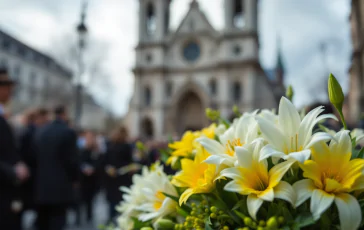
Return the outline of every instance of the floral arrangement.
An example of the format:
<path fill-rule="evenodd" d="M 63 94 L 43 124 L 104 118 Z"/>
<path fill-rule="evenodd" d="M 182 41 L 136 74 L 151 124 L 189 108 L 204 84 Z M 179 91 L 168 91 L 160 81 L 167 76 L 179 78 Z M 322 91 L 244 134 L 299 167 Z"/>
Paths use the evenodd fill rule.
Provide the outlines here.
<path fill-rule="evenodd" d="M 263 230 L 288 229 L 338 229 L 347 230 L 363 228 L 362 213 L 364 206 L 364 150 L 357 147 L 364 136 L 362 131 L 351 132 L 347 129 L 342 110 L 344 98 L 341 87 L 331 74 L 329 80 L 329 99 L 337 110 L 344 128 L 338 132 L 326 129 L 322 122 L 328 119 L 338 119 L 332 114 L 321 114 L 325 110 L 321 107 L 313 109 L 306 114 L 298 112 L 291 101 L 294 93 L 290 87 L 286 97 L 281 97 L 278 112 L 264 110 L 241 114 L 235 106 L 237 118 L 231 123 L 221 118 L 219 112 L 208 108 L 207 115 L 215 123 L 200 131 L 186 131 L 181 140 L 170 143 L 169 148 L 164 154 L 166 164 L 170 165 L 177 171 L 175 175 L 167 175 L 163 170 L 163 165 L 158 162 L 149 168 L 144 167 L 141 175 L 134 175 L 131 188 L 120 188 L 124 192 L 123 199 L 118 208 L 121 214 L 118 220 L 119 229 L 140 229 L 144 230 L 159 229 L 221 229 L 225 230 L 232 229 L 244 230 L 253 229 Z"/>

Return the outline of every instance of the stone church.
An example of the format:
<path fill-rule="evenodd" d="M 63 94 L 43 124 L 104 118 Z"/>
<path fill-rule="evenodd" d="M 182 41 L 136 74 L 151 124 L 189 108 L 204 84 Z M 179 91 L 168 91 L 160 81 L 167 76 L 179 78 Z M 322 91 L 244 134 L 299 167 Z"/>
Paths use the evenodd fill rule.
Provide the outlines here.
<path fill-rule="evenodd" d="M 251 111 L 257 108 L 276 108 L 279 98 L 284 94 L 283 77 L 283 68 L 281 56 L 278 56 L 278 65 L 271 79 L 264 71 L 259 62 L 258 21 L 258 0 L 224 0 L 224 28 L 218 31 L 212 26 L 204 13 L 200 8 L 197 0 L 192 0 L 188 11 L 176 30 L 171 31 L 169 23 L 171 0 L 139 0 L 139 40 L 136 49 L 136 64 L 133 70 L 135 77 L 135 87 L 134 92 L 125 121 L 132 137 L 163 139 L 170 135 L 180 135 L 186 130 L 197 130 L 209 124 L 204 112 L 207 107 L 219 109 L 224 117 L 230 117 L 232 113 L 232 106 L 237 105 L 244 111 Z"/>

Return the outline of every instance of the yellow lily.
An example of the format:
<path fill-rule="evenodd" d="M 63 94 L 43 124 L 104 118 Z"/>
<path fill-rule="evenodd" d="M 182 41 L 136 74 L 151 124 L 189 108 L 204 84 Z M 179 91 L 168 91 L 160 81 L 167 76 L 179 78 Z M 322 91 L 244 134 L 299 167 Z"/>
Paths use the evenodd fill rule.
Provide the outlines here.
<path fill-rule="evenodd" d="M 221 176 L 233 179 L 225 186 L 225 190 L 238 193 L 244 195 L 248 195 L 247 202 L 248 212 L 252 218 L 256 219 L 256 215 L 264 200 L 271 202 L 275 198 L 283 199 L 289 202 L 293 205 L 296 198 L 294 190 L 290 184 L 281 180 L 284 175 L 295 161 L 289 160 L 276 165 L 268 171 L 268 166 L 266 160 L 259 161 L 261 150 L 264 144 L 263 139 L 258 139 L 258 140 L 249 145 L 242 147 L 235 147 L 238 163 L 236 167 L 226 169 L 221 172 Z"/>
<path fill-rule="evenodd" d="M 296 191 L 298 198 L 295 206 L 297 207 L 309 198 L 311 199 L 310 209 L 315 219 L 319 219 L 322 213 L 327 210 L 335 201 L 339 214 L 341 229 L 349 230 L 358 228 L 362 219 L 360 206 L 356 198 L 349 194 L 354 191 L 364 189 L 364 176 L 363 172 L 364 166 L 364 159 L 355 159 L 351 160 L 352 150 L 352 146 L 349 131 L 340 131 L 334 137 L 329 146 L 325 142 L 321 142 L 314 145 L 312 149 L 312 160 L 308 160 L 299 165 L 303 171 L 303 175 L 306 179 L 296 182 L 293 186 Z"/>
<path fill-rule="evenodd" d="M 203 136 L 209 138 L 214 138 L 215 134 L 216 124 L 212 123 L 209 127 L 205 128 L 200 131 L 193 132 L 191 131 L 186 131 L 180 141 L 176 141 L 172 143 L 169 144 L 169 148 L 173 149 L 174 150 L 171 155 L 168 159 L 166 163 L 168 164 L 166 165 L 172 165 L 177 161 L 179 157 L 189 157 L 194 155 L 194 150 L 198 145 L 198 144 L 195 140 L 200 137 Z"/>
<path fill-rule="evenodd" d="M 210 154 L 201 146 L 199 146 L 194 160 L 186 158 L 182 159 L 181 162 L 182 170 L 178 174 L 174 176 L 171 182 L 174 185 L 178 187 L 183 187 L 187 188 L 181 196 L 179 200 L 179 204 L 181 205 L 186 202 L 191 195 L 201 193 L 208 193 L 212 191 L 215 187 L 214 181 L 217 175 L 216 172 L 216 166 L 205 163 L 204 161 Z"/>

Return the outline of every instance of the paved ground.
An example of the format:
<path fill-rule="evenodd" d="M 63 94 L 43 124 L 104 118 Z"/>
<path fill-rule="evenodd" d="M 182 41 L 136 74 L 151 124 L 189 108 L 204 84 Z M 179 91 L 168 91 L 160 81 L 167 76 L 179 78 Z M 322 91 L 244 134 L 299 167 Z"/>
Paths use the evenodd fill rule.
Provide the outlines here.
<path fill-rule="evenodd" d="M 74 227 L 75 218 L 75 214 L 71 211 L 69 211 L 68 216 L 68 226 L 67 230 L 95 230 L 99 229 L 97 227 L 101 224 L 105 224 L 105 223 L 107 219 L 108 211 L 107 204 L 105 200 L 104 194 L 100 193 L 95 200 L 94 213 L 94 223 L 90 224 L 85 224 L 81 227 Z M 29 212 L 26 215 L 24 221 L 23 219 L 24 225 L 26 230 L 31 230 L 30 226 L 34 219 L 35 215 L 35 213 Z"/>

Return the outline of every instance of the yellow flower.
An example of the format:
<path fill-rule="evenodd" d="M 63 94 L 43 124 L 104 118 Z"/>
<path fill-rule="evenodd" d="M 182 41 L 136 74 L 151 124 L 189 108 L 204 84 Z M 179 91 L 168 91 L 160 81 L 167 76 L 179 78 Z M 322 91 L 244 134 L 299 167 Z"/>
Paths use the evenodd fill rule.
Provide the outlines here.
<path fill-rule="evenodd" d="M 189 159 L 185 158 L 181 160 L 182 169 L 177 175 L 172 178 L 172 184 L 178 187 L 183 187 L 187 188 L 180 198 L 179 203 L 181 205 L 186 202 L 191 195 L 201 193 L 209 193 L 215 188 L 214 181 L 217 175 L 216 172 L 216 166 L 205 163 L 204 161 L 210 155 L 203 147 L 199 146 L 194 160 Z"/>
<path fill-rule="evenodd" d="M 296 207 L 300 205 L 309 198 L 311 197 L 311 203 L 310 208 L 314 218 L 319 219 L 322 213 L 329 208 L 334 201 L 337 207 L 339 214 L 341 229 L 349 230 L 358 228 L 361 222 L 361 210 L 358 202 L 356 198 L 349 194 L 354 191 L 364 189 L 364 176 L 363 172 L 364 166 L 364 159 L 355 159 L 351 160 L 352 150 L 351 140 L 349 135 L 349 131 L 340 131 L 334 137 L 329 146 L 324 142 L 317 143 L 312 149 L 312 160 L 308 160 L 299 166 L 303 169 L 303 175 L 306 179 L 296 182 L 293 186 L 296 191 L 298 198 L 296 203 Z"/>
<path fill-rule="evenodd" d="M 221 176 L 233 179 L 225 186 L 225 190 L 238 193 L 244 195 L 248 195 L 247 202 L 248 212 L 252 218 L 256 219 L 256 214 L 263 203 L 263 201 L 267 201 L 271 202 L 275 198 L 283 199 L 289 202 L 293 205 L 296 198 L 294 190 L 290 184 L 281 180 L 284 175 L 290 168 L 294 161 L 290 160 L 280 163 L 276 165 L 268 171 L 268 165 L 266 160 L 259 161 L 261 150 L 265 142 L 261 139 L 243 147 L 235 147 L 238 163 L 236 167 L 226 169 L 221 172 Z"/>
<path fill-rule="evenodd" d="M 199 134 L 196 132 L 186 131 L 188 132 L 185 132 L 181 140 L 180 141 L 176 141 L 173 143 L 169 144 L 169 148 L 173 149 L 174 150 L 171 154 L 166 163 L 169 164 L 167 165 L 174 164 L 178 159 L 178 157 L 187 157 L 191 156 L 193 151 L 195 147 L 195 139 L 199 137 Z"/>
<path fill-rule="evenodd" d="M 178 157 L 189 157 L 193 155 L 194 151 L 195 148 L 199 145 L 195 140 L 200 137 L 203 136 L 210 138 L 214 138 L 215 134 L 216 124 L 212 123 L 210 126 L 199 131 L 194 132 L 190 131 L 185 132 L 181 140 L 173 143 L 169 144 L 169 147 L 174 150 L 171 155 L 168 159 L 166 163 L 169 165 L 171 164 L 173 165 L 178 159 Z"/>

